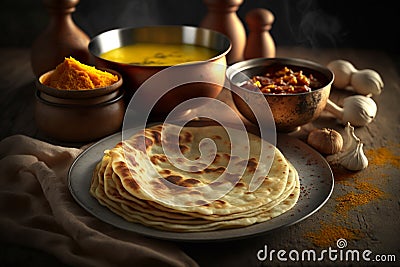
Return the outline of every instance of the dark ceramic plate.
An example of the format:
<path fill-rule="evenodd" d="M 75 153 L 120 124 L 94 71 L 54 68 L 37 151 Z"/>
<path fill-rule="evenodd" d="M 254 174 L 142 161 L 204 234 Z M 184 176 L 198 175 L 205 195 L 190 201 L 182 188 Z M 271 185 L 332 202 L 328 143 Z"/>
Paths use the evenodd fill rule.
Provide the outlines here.
<path fill-rule="evenodd" d="M 278 135 L 278 147 L 298 171 L 301 185 L 301 192 L 300 197 L 296 206 L 287 212 L 277 217 L 265 222 L 241 228 L 224 230 L 218 230 L 210 232 L 180 233 L 164 231 L 147 227 L 143 225 L 129 222 L 120 217 L 101 205 L 90 195 L 89 190 L 92 173 L 97 163 L 101 160 L 104 150 L 114 147 L 121 139 L 121 133 L 117 133 L 102 140 L 96 143 L 83 152 L 74 162 L 69 170 L 68 181 L 71 194 L 80 205 L 94 216 L 105 222 L 120 228 L 140 234 L 156 238 L 169 240 L 198 242 L 228 240 L 244 238 L 260 235 L 267 232 L 289 226 L 299 222 L 305 219 L 314 213 L 324 205 L 329 198 L 333 190 L 334 182 L 332 172 L 327 162 L 320 154 L 298 139 L 285 135 Z"/>

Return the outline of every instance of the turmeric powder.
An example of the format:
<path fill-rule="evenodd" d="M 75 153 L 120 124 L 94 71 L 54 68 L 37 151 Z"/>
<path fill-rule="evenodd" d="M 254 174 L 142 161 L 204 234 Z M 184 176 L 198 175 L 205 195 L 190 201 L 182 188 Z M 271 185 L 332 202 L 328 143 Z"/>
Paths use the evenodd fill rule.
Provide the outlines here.
<path fill-rule="evenodd" d="M 385 194 L 380 189 L 371 183 L 354 180 L 353 182 L 347 181 L 341 181 L 340 183 L 347 186 L 352 186 L 356 191 L 351 191 L 346 194 L 336 198 L 336 204 L 335 209 L 331 214 L 331 218 L 335 220 L 328 223 L 328 222 L 321 221 L 321 227 L 319 230 L 307 232 L 304 236 L 310 240 L 315 246 L 324 247 L 332 246 L 339 238 L 343 238 L 347 240 L 355 240 L 359 239 L 364 235 L 361 231 L 345 225 L 349 224 L 346 220 L 348 212 L 357 207 L 367 204 L 376 199 L 380 198 Z"/>
<path fill-rule="evenodd" d="M 367 182 L 363 182 L 355 181 L 354 188 L 362 192 L 356 192 L 352 191 L 342 196 L 336 198 L 337 204 L 336 208 L 336 212 L 343 216 L 347 215 L 345 213 L 351 209 L 359 206 L 367 204 L 372 201 L 376 199 L 380 198 L 385 194 L 381 190 L 372 184 Z"/>
<path fill-rule="evenodd" d="M 370 149 L 365 152 L 369 160 L 370 166 L 373 167 L 360 172 L 351 172 L 339 167 L 334 167 L 333 170 L 336 183 L 340 184 L 346 188 L 350 189 L 345 194 L 336 197 L 333 211 L 329 211 L 329 220 L 324 220 L 320 222 L 321 228 L 307 232 L 304 236 L 310 240 L 315 245 L 321 247 L 326 247 L 334 245 L 339 238 L 343 238 L 347 240 L 356 240 L 364 236 L 363 232 L 357 229 L 353 229 L 347 215 L 356 208 L 370 203 L 374 201 L 385 197 L 386 193 L 381 189 L 382 183 L 385 179 L 377 179 L 374 177 L 385 177 L 386 175 L 381 172 L 383 166 L 391 165 L 397 168 L 400 168 L 400 157 L 395 154 L 395 146 L 391 145 L 392 146 Z M 368 176 L 364 175 L 368 172 Z"/>
<path fill-rule="evenodd" d="M 46 78 L 43 82 L 43 84 L 53 88 L 69 90 L 85 90 L 103 87 L 108 86 L 118 81 L 118 76 L 105 71 L 98 70 L 94 67 L 83 64 L 71 57 L 65 58 L 65 60 L 57 66 L 53 73 Z"/>
<path fill-rule="evenodd" d="M 305 233 L 305 237 L 309 238 L 313 244 L 319 247 L 326 247 L 335 245 L 337 240 L 341 238 L 348 240 L 355 240 L 359 239 L 362 235 L 360 231 L 361 230 L 347 228 L 347 227 L 336 225 L 332 225 L 325 223 L 321 223 L 321 227 L 318 231 L 314 232 Z"/>
<path fill-rule="evenodd" d="M 400 169 L 400 156 L 395 155 L 391 149 L 387 147 L 381 147 L 379 148 L 366 150 L 365 153 L 367 157 L 369 160 L 370 165 L 375 165 L 379 166 L 383 165 L 390 164 Z M 400 145 L 398 144 L 397 144 L 398 148 Z"/>

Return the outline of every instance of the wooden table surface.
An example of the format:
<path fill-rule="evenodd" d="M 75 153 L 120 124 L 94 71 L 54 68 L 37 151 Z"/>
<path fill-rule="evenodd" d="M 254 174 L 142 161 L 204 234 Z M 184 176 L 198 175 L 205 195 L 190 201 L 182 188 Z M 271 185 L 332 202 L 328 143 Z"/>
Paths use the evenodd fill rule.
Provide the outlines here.
<path fill-rule="evenodd" d="M 377 118 L 369 125 L 356 129 L 356 134 L 364 144 L 364 148 L 370 160 L 370 166 L 361 172 L 349 173 L 334 169 L 335 187 L 331 198 L 320 210 L 310 217 L 292 226 L 253 238 L 236 241 L 198 244 L 184 243 L 178 244 L 188 255 L 192 257 L 202 266 L 265 266 L 271 263 L 267 260 L 263 262 L 257 259 L 257 252 L 267 245 L 268 249 L 283 250 L 312 250 L 320 251 L 329 247 L 336 248 L 336 242 L 325 244 L 320 240 L 314 238 L 325 229 L 337 230 L 337 237 L 347 238 L 347 248 L 362 251 L 367 249 L 372 251 L 372 255 L 385 255 L 390 259 L 393 254 L 400 265 L 400 197 L 400 174 L 399 165 L 400 147 L 399 143 L 400 123 L 400 110 L 399 106 L 400 90 L 399 71 L 392 57 L 382 51 L 347 49 L 314 50 L 298 47 L 278 47 L 277 55 L 283 57 L 294 57 L 313 60 L 325 65 L 332 59 L 347 59 L 359 69 L 370 68 L 379 72 L 384 80 L 385 86 L 382 94 L 374 98 L 378 106 Z M 37 130 L 34 118 L 34 76 L 31 70 L 29 49 L 1 48 L 0 53 L 0 109 L 0 139 L 15 134 L 22 134 L 53 142 Z M 22 263 L 29 260 L 32 266 L 62 266 L 54 258 L 44 253 L 19 246 L 1 242 L 0 262 L 13 267 L 12 263 Z M 307 129 L 314 127 L 328 127 L 343 132 L 343 127 L 329 113 L 323 113 L 320 118 L 291 135 L 303 140 L 307 135 Z M 290 266 L 296 263 L 304 265 L 319 265 L 313 262 L 281 262 L 274 256 L 273 264 L 284 266 Z M 331 99 L 339 104 L 348 93 L 332 90 Z M 324 265 L 328 264 L 357 265 L 357 262 L 331 261 L 326 256 Z M 368 199 L 353 206 L 346 202 L 352 194 L 358 199 Z M 386 158 L 383 163 L 377 160 L 377 151 L 388 152 L 391 157 Z M 340 208 L 340 202 L 349 206 L 345 213 Z M 222 94 L 222 98 L 229 100 L 229 96 Z M 388 266 L 397 265 L 393 261 Z"/>

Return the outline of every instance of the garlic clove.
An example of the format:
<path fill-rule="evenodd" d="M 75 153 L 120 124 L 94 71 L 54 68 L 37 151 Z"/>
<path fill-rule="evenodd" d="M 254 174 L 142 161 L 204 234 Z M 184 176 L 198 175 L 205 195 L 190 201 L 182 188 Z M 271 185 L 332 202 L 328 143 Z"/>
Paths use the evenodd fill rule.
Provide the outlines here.
<path fill-rule="evenodd" d="M 364 153 L 363 148 L 363 144 L 359 139 L 356 144 L 356 149 L 352 150 L 349 150 L 349 152 L 344 154 L 339 158 L 338 163 L 340 164 L 347 169 L 353 171 L 359 171 L 365 169 L 368 165 L 368 160 Z"/>
<path fill-rule="evenodd" d="M 308 134 L 307 143 L 318 151 L 323 154 L 329 155 L 338 153 L 342 149 L 343 145 L 343 139 L 341 134 L 333 129 L 324 128 L 322 129 L 314 129 Z"/>
<path fill-rule="evenodd" d="M 336 154 L 330 155 L 326 158 L 329 163 L 333 165 L 339 164 L 345 168 L 349 170 L 355 171 L 359 171 L 366 168 L 368 165 L 368 160 L 363 150 L 363 144 L 359 138 L 355 135 L 354 131 L 354 127 L 348 122 L 345 128 L 344 143 L 343 150 Z"/>
<path fill-rule="evenodd" d="M 357 70 L 353 65 L 353 64 L 345 60 L 333 60 L 327 64 L 327 68 L 331 70 L 334 74 L 334 79 L 333 84 L 336 88 L 341 89 L 346 88 L 349 84 L 350 86 L 351 77 L 353 73 L 357 72 Z"/>
<path fill-rule="evenodd" d="M 347 122 L 347 123 L 344 130 L 343 140 L 344 144 L 342 150 L 343 148 L 343 151 L 353 150 L 357 148 L 356 147 L 358 140 L 360 140 L 355 134 L 355 130 L 353 126 L 349 123 L 351 122 Z"/>
<path fill-rule="evenodd" d="M 354 90 L 355 91 L 360 94 L 365 95 L 371 94 L 374 95 L 379 95 L 381 92 L 384 85 L 383 81 L 380 75 L 375 71 L 371 69 L 365 69 L 356 72 L 351 75 L 351 78 L 350 83 Z"/>
<path fill-rule="evenodd" d="M 345 123 L 349 122 L 355 126 L 364 126 L 372 122 L 376 115 L 377 111 L 377 106 L 373 99 L 365 96 L 359 95 L 353 95 L 355 96 L 345 97 L 343 104 L 343 111 L 342 122 Z"/>

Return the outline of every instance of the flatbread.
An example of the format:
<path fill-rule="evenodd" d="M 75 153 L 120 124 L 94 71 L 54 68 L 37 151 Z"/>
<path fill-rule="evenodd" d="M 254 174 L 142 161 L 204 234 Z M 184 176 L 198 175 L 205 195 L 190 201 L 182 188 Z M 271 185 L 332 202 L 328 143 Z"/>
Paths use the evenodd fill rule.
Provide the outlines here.
<path fill-rule="evenodd" d="M 123 208 L 124 206 L 127 211 L 136 210 L 143 213 L 147 213 L 181 220 L 197 218 L 204 218 L 215 221 L 222 220 L 233 219 L 239 217 L 248 217 L 255 214 L 254 208 L 244 212 L 225 215 L 206 215 L 192 212 L 190 216 L 179 210 L 168 208 L 153 202 L 141 201 L 132 197 L 129 193 L 125 191 L 115 173 L 110 177 L 106 170 L 104 177 L 104 190 L 108 198 L 116 202 L 121 203 Z M 290 168 L 286 186 L 284 191 L 278 198 L 271 202 L 256 209 L 257 213 L 267 210 L 278 204 L 290 194 L 296 183 L 295 179 L 297 174 L 295 169 Z"/>
<path fill-rule="evenodd" d="M 226 141 L 230 139 L 223 127 L 218 126 L 202 127 L 185 127 L 179 135 L 200 137 L 211 136 L 217 144 L 218 150 L 214 160 L 205 170 L 188 173 L 184 172 L 172 165 L 161 151 L 161 137 L 161 126 L 146 129 L 146 135 L 137 135 L 126 142 L 124 147 L 109 151 L 112 158 L 112 169 L 119 176 L 124 187 L 131 195 L 144 200 L 150 200 L 167 207 L 187 212 L 195 212 L 208 215 L 213 214 L 230 214 L 244 211 L 262 206 L 275 199 L 282 194 L 285 187 L 289 168 L 283 155 L 276 147 L 268 144 L 273 156 L 271 168 L 269 172 L 260 167 L 258 173 L 256 169 L 260 164 L 255 151 L 259 150 L 261 143 L 260 138 L 249 134 L 250 148 L 249 158 L 232 157 L 229 153 L 231 143 Z M 185 156 L 190 159 L 198 157 L 198 150 L 201 138 L 188 138 L 189 142 L 180 145 L 185 147 Z M 234 187 L 229 193 L 215 201 L 208 203 L 211 195 L 215 192 L 222 191 L 230 186 Z M 254 175 L 263 180 L 261 186 L 254 192 L 249 191 L 250 180 Z M 149 139 L 150 143 L 145 151 L 134 149 L 137 141 L 144 138 Z M 243 175 L 226 171 L 227 161 L 234 166 L 245 168 Z M 195 189 L 209 185 L 210 192 L 203 192 Z M 224 175 L 225 181 L 220 183 L 214 182 L 220 175 Z M 233 134 L 238 134 L 239 130 L 234 130 Z M 166 203 L 162 199 L 172 201 Z M 177 186 L 171 187 L 170 182 Z M 245 146 L 242 150 L 249 150 Z M 179 202 L 181 206 L 174 204 Z M 207 147 L 202 149 L 207 151 Z"/>
<path fill-rule="evenodd" d="M 288 188 L 285 192 L 282 201 L 277 201 L 277 204 L 270 209 L 265 209 L 261 208 L 256 210 L 253 214 L 249 213 L 233 219 L 229 216 L 222 216 L 218 218 L 220 220 L 209 220 L 210 218 L 206 216 L 201 217 L 195 217 L 188 219 L 178 219 L 171 216 L 168 218 L 171 213 L 164 211 L 158 211 L 158 215 L 152 209 L 147 212 L 139 211 L 132 208 L 124 209 L 124 203 L 110 199 L 104 191 L 104 187 L 100 186 L 96 187 L 96 194 L 100 202 L 114 212 L 129 221 L 143 224 L 147 226 L 169 231 L 184 232 L 210 231 L 224 228 L 241 227 L 250 225 L 268 220 L 280 215 L 293 207 L 298 199 L 300 190 L 300 184 L 297 172 L 293 171 L 293 186 Z"/>
<path fill-rule="evenodd" d="M 167 158 L 162 147 L 161 133 L 162 127 L 158 125 L 147 129 L 118 144 L 114 148 L 105 151 L 103 158 L 96 166 L 92 178 L 90 192 L 101 204 L 107 207 L 115 213 L 129 221 L 164 230 L 182 232 L 210 231 L 220 229 L 246 226 L 265 221 L 280 215 L 293 207 L 298 200 L 300 189 L 300 184 L 297 171 L 277 148 L 270 144 L 264 145 L 264 149 L 269 149 L 273 157 L 270 162 L 270 169 L 265 172 L 266 166 L 261 166 L 263 161 L 259 159 L 261 143 L 260 137 L 249 134 L 249 143 L 240 148 L 249 150 L 248 157 L 233 156 L 230 154 L 232 133 L 237 134 L 236 130 L 230 130 L 230 137 L 222 126 L 192 127 L 184 127 L 179 133 L 179 148 L 182 154 L 173 159 Z M 189 164 L 184 167 L 191 168 L 194 161 L 202 157 L 200 150 L 213 152 L 200 141 L 207 137 L 213 139 L 216 145 L 215 155 L 210 164 L 203 169 L 190 172 L 184 171 L 170 162 L 178 159 L 181 163 L 188 159 Z M 215 182 L 227 170 L 232 162 L 237 166 L 241 165 L 238 181 L 226 180 L 215 186 Z M 227 185 L 233 188 L 217 200 L 209 201 L 207 197 L 208 192 L 197 189 L 209 185 L 208 191 L 225 189 Z M 254 191 L 249 191 L 251 179 L 262 179 L 261 185 Z M 161 196 L 174 198 L 175 202 L 167 202 L 158 198 Z M 176 205 L 176 200 L 184 205 Z M 163 127 L 176 127 L 172 124 Z M 230 172 L 230 176 L 238 175 Z"/>

